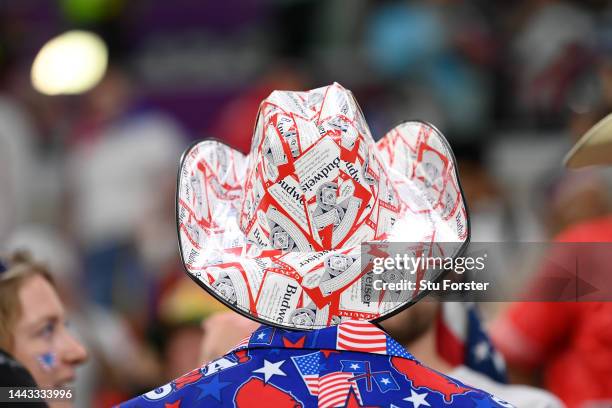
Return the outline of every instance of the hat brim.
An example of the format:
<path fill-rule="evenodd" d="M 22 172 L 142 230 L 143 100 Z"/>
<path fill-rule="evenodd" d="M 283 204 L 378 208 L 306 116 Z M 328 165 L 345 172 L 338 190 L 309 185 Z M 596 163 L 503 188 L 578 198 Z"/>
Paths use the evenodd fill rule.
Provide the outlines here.
<path fill-rule="evenodd" d="M 315 300 L 322 289 L 298 282 L 294 284 L 301 297 L 303 291 L 313 303 L 315 309 L 310 311 L 301 303 L 293 304 L 283 312 L 285 316 L 294 316 L 290 322 L 276 314 L 264 315 L 256 299 L 261 295 L 263 282 L 253 283 L 249 276 L 261 276 L 264 269 L 263 260 L 274 259 L 275 263 L 299 273 L 297 264 L 308 257 L 325 267 L 323 258 L 352 256 L 355 262 L 360 261 L 360 244 L 327 252 L 301 253 L 283 253 L 279 250 L 262 250 L 252 243 L 218 251 L 225 243 L 206 241 L 210 236 L 207 231 L 217 228 L 231 229 L 233 236 L 238 232 L 237 212 L 231 209 L 240 209 L 241 181 L 246 170 L 247 157 L 218 140 L 208 139 L 193 144 L 182 156 L 179 168 L 176 205 L 180 255 L 188 275 L 201 287 L 228 307 L 245 316 L 262 323 L 287 329 L 315 329 L 338 323 L 345 318 L 355 318 L 373 321 L 380 321 L 415 303 L 426 295 L 427 291 L 415 291 L 393 304 L 379 304 L 373 310 L 370 302 L 359 311 L 359 304 L 353 314 L 344 314 L 332 321 L 331 314 L 326 320 L 313 321 L 325 307 L 328 314 L 331 307 Z M 433 246 L 446 257 L 458 257 L 469 244 L 469 217 L 458 175 L 455 157 L 445 137 L 433 125 L 418 121 L 407 121 L 388 132 L 376 145 L 382 163 L 387 166 L 388 175 L 407 205 L 402 218 L 394 221 L 394 232 L 389 237 L 390 242 L 421 243 Z M 204 191 L 216 190 L 215 204 L 203 210 L 214 223 L 201 229 L 197 215 L 186 198 L 193 201 L 193 179 L 198 171 L 213 173 L 214 181 L 206 181 L 206 177 L 197 179 Z M 360 293 L 362 279 L 368 271 L 360 269 L 355 278 L 323 299 L 342 296 L 346 292 Z M 280 303 L 286 294 L 269 290 L 267 296 L 278 297 L 269 301 Z M 287 279 L 288 274 L 286 270 L 279 274 L 278 279 Z M 440 279 L 442 274 L 430 277 L 432 281 Z M 276 275 L 272 272 L 267 279 L 276 279 Z M 202 257 L 214 253 L 212 258 Z"/>
<path fill-rule="evenodd" d="M 564 159 L 565 166 L 569 168 L 579 168 L 594 165 L 612 165 L 612 114 L 610 114 L 601 120 L 586 132 L 573 147 Z"/>

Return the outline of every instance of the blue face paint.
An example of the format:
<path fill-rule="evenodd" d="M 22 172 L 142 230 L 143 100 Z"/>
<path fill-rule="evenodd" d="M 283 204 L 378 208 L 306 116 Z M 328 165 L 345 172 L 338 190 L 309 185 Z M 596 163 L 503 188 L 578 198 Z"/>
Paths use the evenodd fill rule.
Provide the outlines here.
<path fill-rule="evenodd" d="M 38 361 L 41 366 L 45 371 L 49 371 L 56 367 L 56 354 L 52 352 L 48 352 L 38 356 Z"/>

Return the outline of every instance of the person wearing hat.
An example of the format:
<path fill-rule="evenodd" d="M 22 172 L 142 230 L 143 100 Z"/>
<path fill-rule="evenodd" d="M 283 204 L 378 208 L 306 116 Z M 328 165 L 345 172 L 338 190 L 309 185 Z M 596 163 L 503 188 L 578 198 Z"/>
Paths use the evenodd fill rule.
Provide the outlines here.
<path fill-rule="evenodd" d="M 566 302 L 515 302 L 494 322 L 491 332 L 493 341 L 504 356 L 514 377 L 533 384 L 540 384 L 560 398 L 570 408 L 612 406 L 612 302 L 586 301 L 576 286 L 576 301 Z M 596 300 L 601 300 L 609 286 L 609 246 L 600 244 L 612 242 L 612 215 L 608 214 L 574 224 L 560 232 L 553 240 L 558 243 L 580 243 L 569 245 L 558 245 L 554 260 L 561 256 L 580 264 L 580 277 L 585 283 L 579 288 L 587 288 L 595 276 L 605 283 L 605 288 L 600 286 L 594 293 Z M 584 134 L 565 157 L 564 164 L 571 169 L 612 164 L 612 113 L 597 123 Z M 543 266 L 532 283 L 534 288 L 543 282 L 549 271 Z M 591 246 L 582 243 L 596 243 Z"/>
<path fill-rule="evenodd" d="M 423 365 L 375 323 L 419 301 L 427 292 L 417 290 L 377 290 L 374 282 L 396 284 L 399 278 L 436 280 L 441 272 L 419 270 L 417 274 L 401 275 L 390 269 L 374 275 L 368 255 L 382 257 L 398 252 L 444 256 L 452 259 L 462 253 L 469 241 L 469 222 L 452 151 L 442 134 L 430 124 L 415 121 L 402 123 L 376 143 L 352 94 L 337 83 L 305 92 L 275 91 L 261 104 L 248 157 L 216 140 L 204 140 L 186 150 L 180 164 L 177 198 L 177 218 L 181 256 L 188 275 L 206 291 L 238 313 L 263 324 L 227 353 L 167 384 L 122 404 L 126 407 L 146 406 L 329 407 L 345 406 L 460 407 L 506 407 L 512 405 Z"/>

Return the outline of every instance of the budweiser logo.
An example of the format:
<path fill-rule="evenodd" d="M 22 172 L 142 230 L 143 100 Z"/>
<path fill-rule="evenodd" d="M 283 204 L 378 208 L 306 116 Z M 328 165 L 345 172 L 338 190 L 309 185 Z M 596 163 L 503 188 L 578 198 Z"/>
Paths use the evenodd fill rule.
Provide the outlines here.
<path fill-rule="evenodd" d="M 283 323 L 285 314 L 286 314 L 287 310 L 294 308 L 290 303 L 291 297 L 292 299 L 293 294 L 297 293 L 297 286 L 289 284 L 287 286 L 281 302 L 279 312 L 276 319 L 278 323 Z"/>
<path fill-rule="evenodd" d="M 340 165 L 340 161 L 341 161 L 340 157 L 336 157 L 334 160 L 323 167 L 316 173 L 311 177 L 302 183 L 301 186 L 303 192 L 311 192 L 313 187 L 321 180 L 326 180 L 328 176 L 334 169 L 338 169 Z"/>

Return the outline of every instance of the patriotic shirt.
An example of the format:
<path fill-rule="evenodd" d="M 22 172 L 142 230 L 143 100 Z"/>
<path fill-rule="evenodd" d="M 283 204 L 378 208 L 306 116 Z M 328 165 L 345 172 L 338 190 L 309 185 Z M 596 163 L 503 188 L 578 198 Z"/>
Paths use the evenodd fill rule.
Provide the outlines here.
<path fill-rule="evenodd" d="M 422 365 L 398 343 L 375 325 L 364 321 L 346 321 L 337 326 L 311 331 L 292 331 L 263 325 L 227 354 L 161 387 L 121 404 L 121 407 L 148 407 L 152 406 L 168 408 L 201 406 L 210 407 L 319 407 L 405 407 L 412 408 L 435 407 L 510 407 L 511 405 L 483 391 L 473 388 Z"/>

